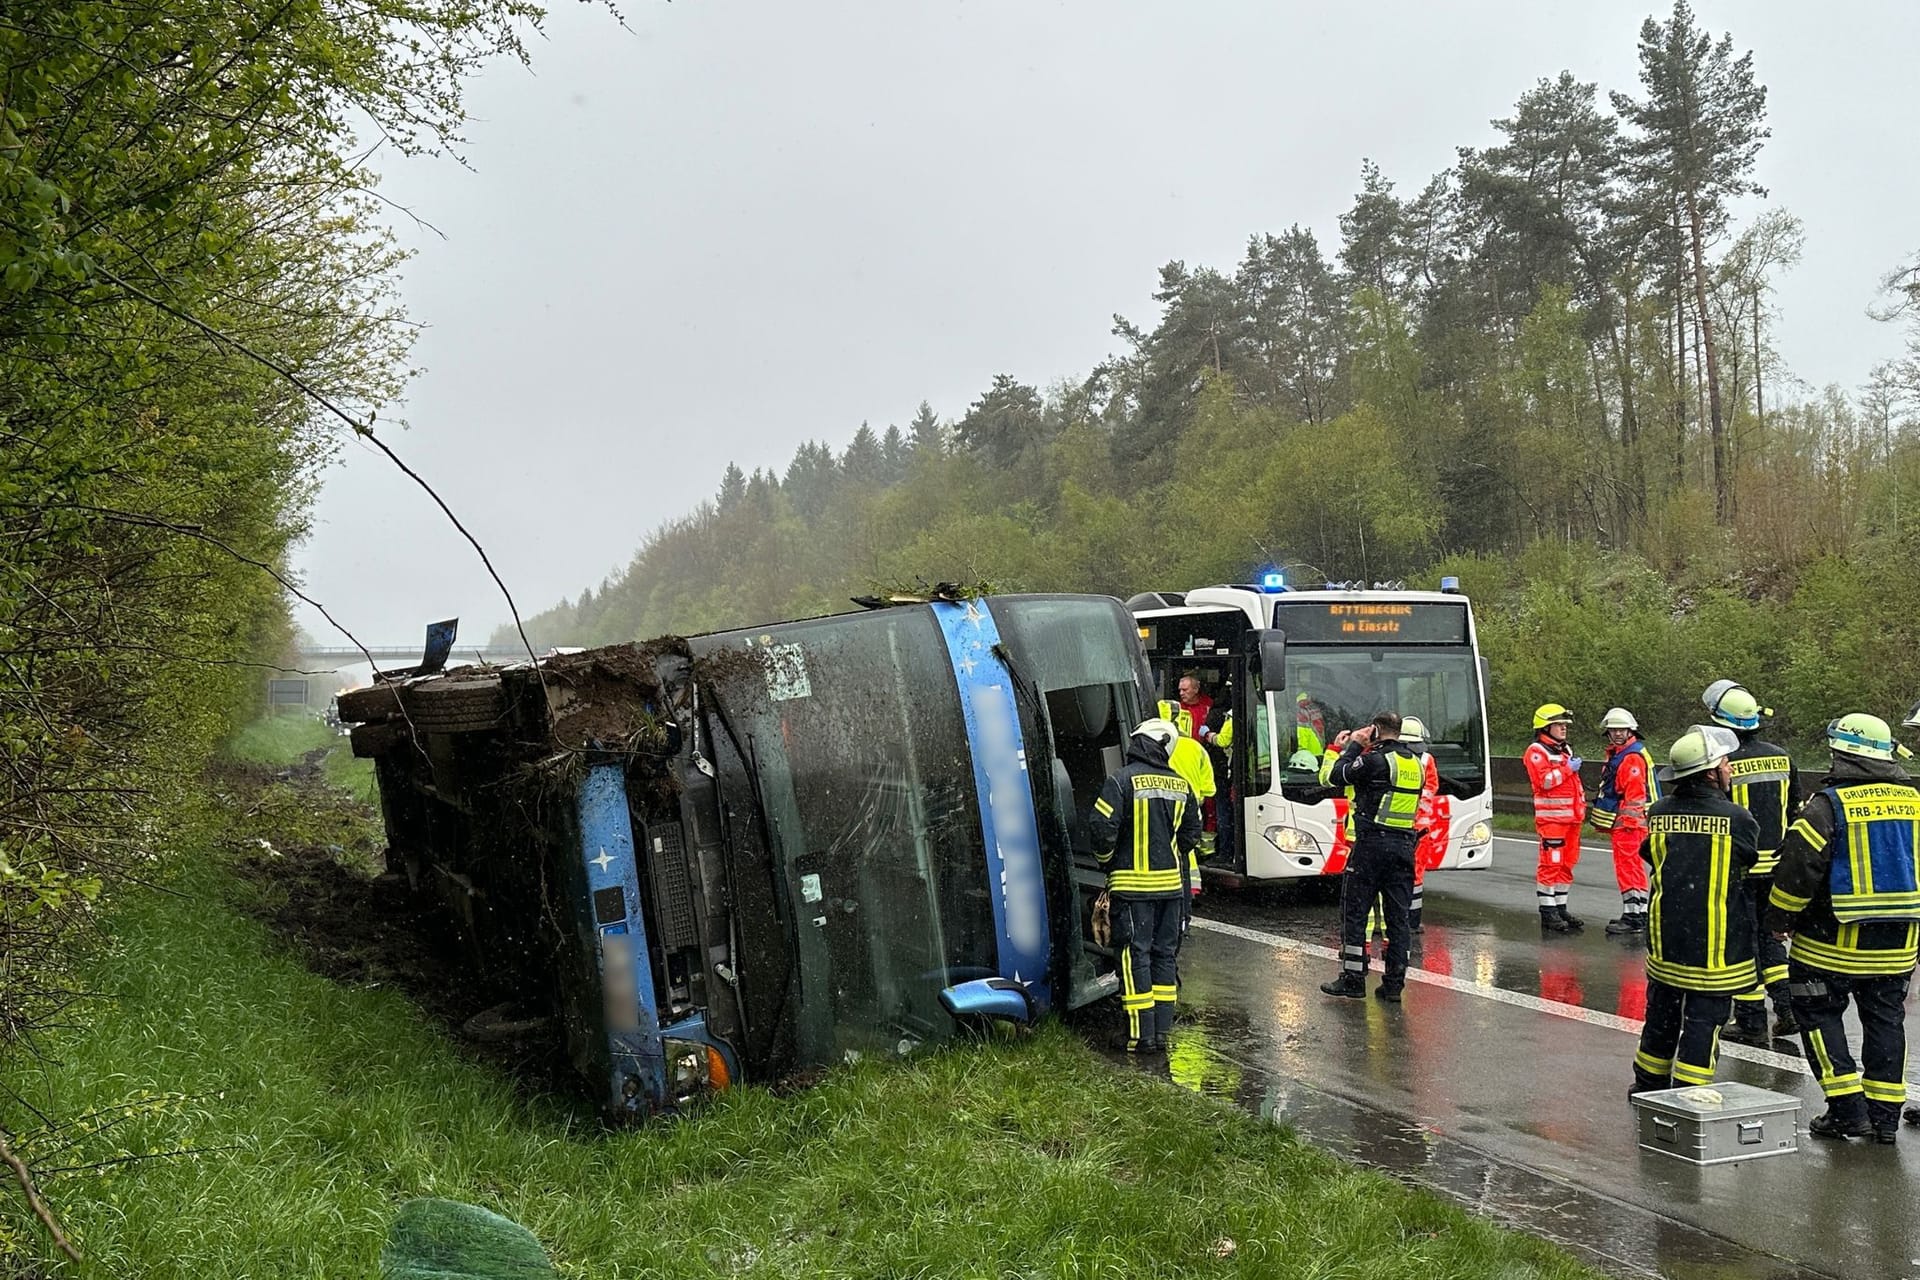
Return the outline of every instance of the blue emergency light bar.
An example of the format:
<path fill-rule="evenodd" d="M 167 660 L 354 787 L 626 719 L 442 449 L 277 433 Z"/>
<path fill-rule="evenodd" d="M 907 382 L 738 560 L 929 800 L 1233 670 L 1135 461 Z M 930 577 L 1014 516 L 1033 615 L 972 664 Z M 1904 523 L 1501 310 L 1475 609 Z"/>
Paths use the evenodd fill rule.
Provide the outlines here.
<path fill-rule="evenodd" d="M 1440 588 L 1441 593 L 1458 593 L 1460 589 L 1459 577 L 1450 575 L 1441 577 Z"/>
<path fill-rule="evenodd" d="M 1259 583 L 1261 591 L 1271 593 L 1288 591 L 1284 570 L 1268 570 L 1261 573 Z"/>

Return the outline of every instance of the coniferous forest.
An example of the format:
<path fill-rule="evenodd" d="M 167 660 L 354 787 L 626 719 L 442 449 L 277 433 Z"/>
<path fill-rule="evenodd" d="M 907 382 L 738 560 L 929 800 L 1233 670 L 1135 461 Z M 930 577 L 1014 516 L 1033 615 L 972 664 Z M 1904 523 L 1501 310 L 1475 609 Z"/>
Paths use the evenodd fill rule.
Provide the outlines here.
<path fill-rule="evenodd" d="M 1149 322 L 1113 317 L 1114 353 L 1089 373 L 1038 387 L 1001 374 L 952 422 L 923 404 L 910 422 L 799 445 L 783 474 L 728 467 L 713 498 L 648 535 L 624 572 L 533 620 L 536 643 L 602 643 L 845 609 L 850 595 L 922 581 L 965 580 L 1004 589 L 1131 593 L 1243 580 L 1262 563 L 1289 565 L 1296 582 L 1464 579 L 1495 666 L 1492 715 L 1508 727 L 1549 697 L 1590 714 L 1624 703 L 1662 729 L 1686 723 L 1702 686 L 1723 674 L 1747 680 L 1781 711 L 1783 734 L 1804 738 L 1846 709 L 1901 713 L 1920 694 L 1914 518 L 1920 463 L 1911 430 L 1920 408 L 1920 265 L 1888 263 L 1881 316 L 1910 330 L 1906 358 L 1878 366 L 1864 387 L 1810 392 L 1776 354 L 1774 283 L 1802 253 L 1803 229 L 1753 178 L 1768 132 L 1766 87 L 1733 37 L 1704 31 L 1684 2 L 1639 30 L 1639 82 L 1605 87 L 1566 71 L 1538 81 L 1494 125 L 1496 140 L 1428 179 L 1386 174 L 1364 160 L 1335 245 L 1298 225 L 1252 232 L 1239 263 L 1162 265 Z"/>

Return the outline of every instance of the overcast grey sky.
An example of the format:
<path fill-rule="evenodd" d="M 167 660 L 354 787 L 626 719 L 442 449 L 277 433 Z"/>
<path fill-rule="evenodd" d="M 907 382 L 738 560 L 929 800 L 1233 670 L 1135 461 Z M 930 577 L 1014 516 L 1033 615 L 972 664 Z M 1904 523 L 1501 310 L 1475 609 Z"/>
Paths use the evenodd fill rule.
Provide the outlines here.
<path fill-rule="evenodd" d="M 862 421 L 905 424 L 923 397 L 950 419 L 1002 371 L 1039 384 L 1083 375 L 1113 348 L 1110 314 L 1150 321 L 1157 266 L 1174 258 L 1231 268 L 1250 234 L 1308 224 L 1331 255 L 1365 155 L 1412 195 L 1537 80 L 1560 72 L 1637 92 L 1636 34 L 1651 3 L 1385 0 L 1369 3 L 919 3 L 908 0 L 623 0 L 629 31 L 601 11 L 558 0 L 530 70 L 499 64 L 473 85 L 467 160 L 387 161 L 385 193 L 437 225 L 445 239 L 399 228 L 417 250 L 402 295 L 424 332 L 402 432 L 387 437 L 479 536 L 527 615 L 601 581 L 655 528 L 714 492 L 726 462 L 781 469 L 803 438 L 843 446 Z M 1914 166 L 1920 7 L 1907 1 L 1821 5 L 1695 0 L 1701 23 L 1753 50 L 1773 129 L 1757 175 L 1806 224 L 1807 253 L 1779 290 L 1782 353 L 1806 382 L 1856 387 L 1900 335 L 1865 318 L 1878 276 L 1920 245 L 1920 166 Z M 508 612 L 474 555 L 424 496 L 369 450 L 351 445 L 320 498 L 314 534 L 295 560 L 310 590 L 366 642 L 408 642 L 429 618 L 460 614 L 464 637 L 481 640 Z M 303 605 L 298 620 L 318 636 L 328 629 Z"/>

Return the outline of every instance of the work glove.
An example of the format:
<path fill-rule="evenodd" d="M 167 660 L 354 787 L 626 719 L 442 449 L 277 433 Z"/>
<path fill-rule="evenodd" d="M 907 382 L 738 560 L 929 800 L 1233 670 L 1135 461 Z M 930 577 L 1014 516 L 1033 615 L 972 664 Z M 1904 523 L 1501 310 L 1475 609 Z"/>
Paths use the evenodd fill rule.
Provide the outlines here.
<path fill-rule="evenodd" d="M 1573 772 L 1578 773 L 1583 764 L 1582 758 L 1576 755 L 1573 755 L 1568 758 L 1567 766 Z"/>

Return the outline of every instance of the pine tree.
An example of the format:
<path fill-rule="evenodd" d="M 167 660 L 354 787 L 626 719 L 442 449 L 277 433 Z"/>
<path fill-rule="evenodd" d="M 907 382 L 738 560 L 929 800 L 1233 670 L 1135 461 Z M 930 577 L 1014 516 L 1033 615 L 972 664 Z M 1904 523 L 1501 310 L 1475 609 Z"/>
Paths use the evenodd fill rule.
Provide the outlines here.
<path fill-rule="evenodd" d="M 731 511 L 745 496 L 747 484 L 745 475 L 736 463 L 730 461 L 727 465 L 717 497 L 717 508 L 722 514 Z"/>
<path fill-rule="evenodd" d="M 908 428 L 912 451 L 916 457 L 929 458 L 942 456 L 946 452 L 947 442 L 946 430 L 928 402 L 923 400 Z"/>
<path fill-rule="evenodd" d="M 1690 259 L 1694 314 L 1704 351 L 1716 514 L 1723 522 L 1732 514 L 1733 498 L 1727 431 L 1719 384 L 1719 352 L 1707 290 L 1706 244 L 1725 229 L 1728 201 L 1745 193 L 1766 194 L 1750 176 L 1768 130 L 1764 127 L 1766 88 L 1754 81 L 1751 52 L 1735 58 L 1730 34 L 1716 42 L 1696 25 L 1687 0 L 1676 0 L 1671 20 L 1664 25 L 1649 18 L 1642 26 L 1639 45 L 1643 99 L 1613 93 L 1614 108 L 1638 131 L 1626 148 L 1640 186 L 1668 199 L 1680 222 Z"/>

